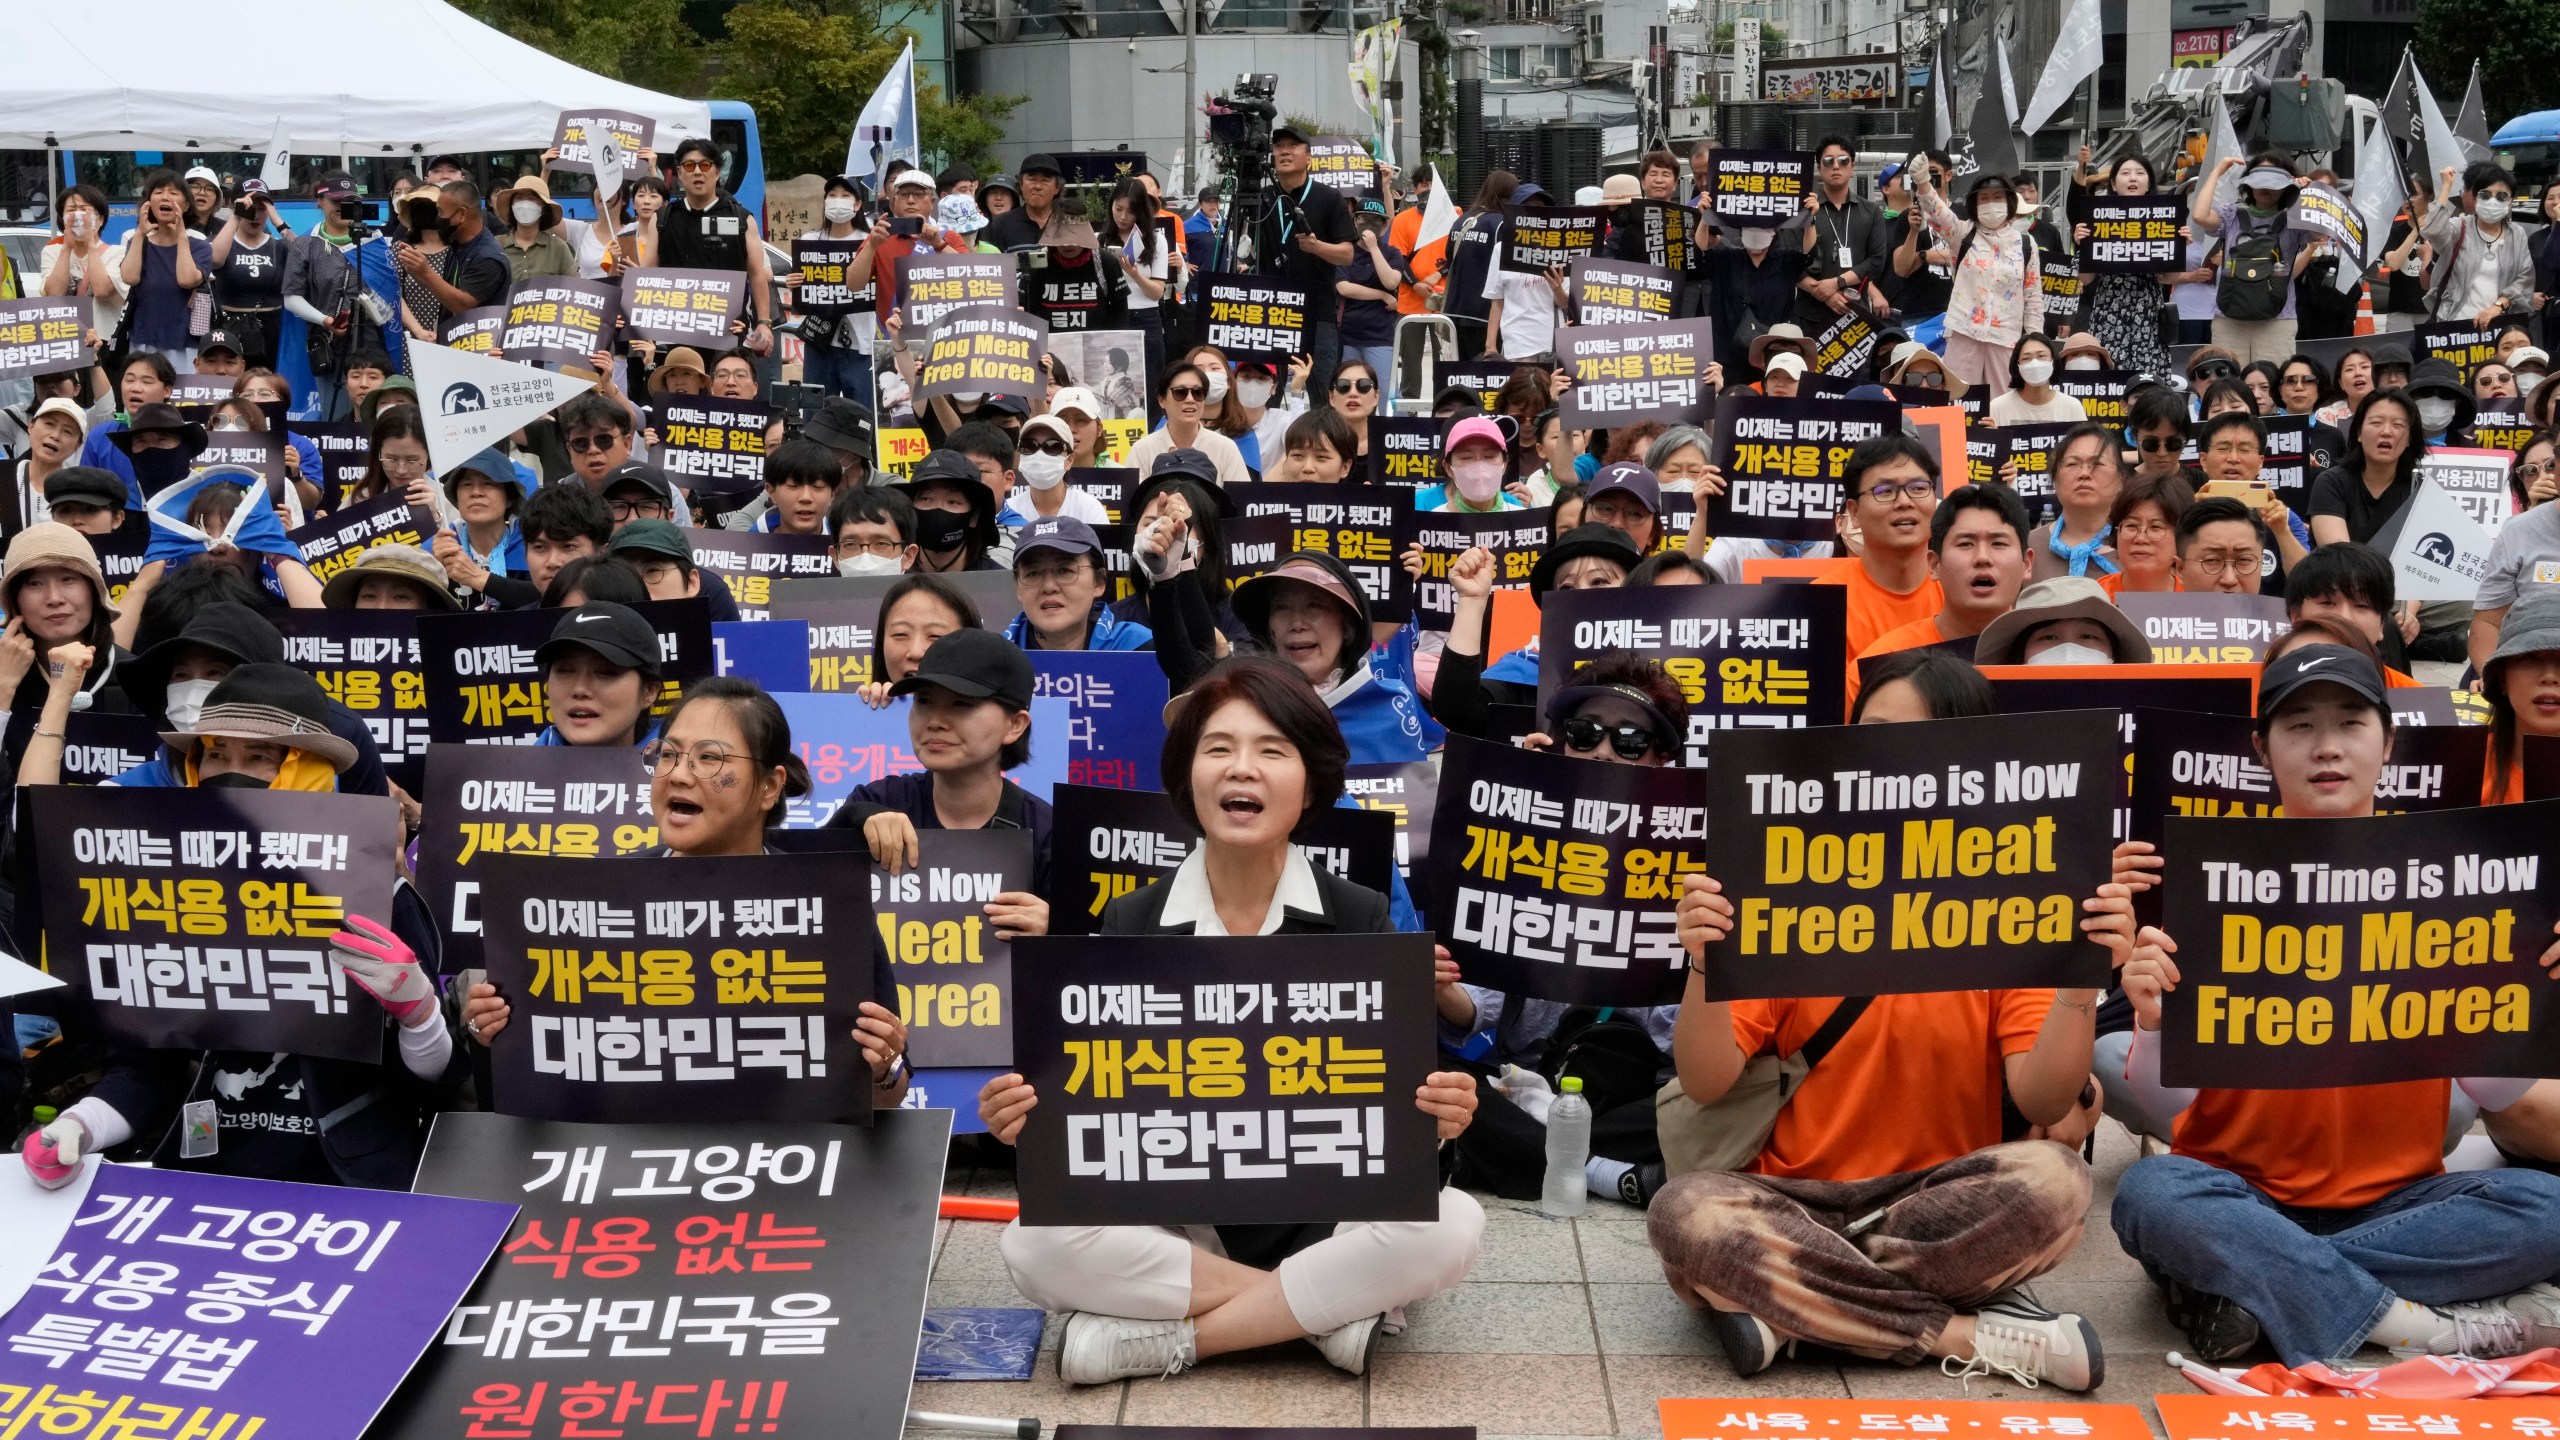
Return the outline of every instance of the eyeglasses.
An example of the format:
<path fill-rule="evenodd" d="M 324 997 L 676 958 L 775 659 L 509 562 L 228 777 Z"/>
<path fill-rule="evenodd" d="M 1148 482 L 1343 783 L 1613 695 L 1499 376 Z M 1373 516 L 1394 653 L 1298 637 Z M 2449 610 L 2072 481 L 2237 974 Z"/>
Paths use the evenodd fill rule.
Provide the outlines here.
<path fill-rule="evenodd" d="M 2262 552 L 2254 549 L 2227 554 L 2207 553 L 2193 557 L 2192 564 L 2205 574 L 2220 574 L 2247 575 L 2260 573 L 2263 568 Z"/>
<path fill-rule="evenodd" d="M 2518 478 L 2528 481 L 2548 475 L 2560 475 L 2560 461 L 2545 461 L 2522 464 L 2516 467 L 2515 473 Z"/>
<path fill-rule="evenodd" d="M 1071 563 L 1028 567 L 1017 565 L 1014 571 L 1014 578 L 1018 585 L 1027 585 L 1036 590 L 1052 584 L 1064 585 L 1070 582 L 1085 568 L 1080 560 Z"/>
<path fill-rule="evenodd" d="M 680 162 L 677 168 L 682 172 L 693 173 L 708 173 L 717 171 L 716 163 L 705 160 L 694 159 Z"/>
<path fill-rule="evenodd" d="M 2138 439 L 2138 448 L 2145 453 L 2181 453 L 2186 443 L 2184 437 L 2173 436 L 2143 436 Z"/>
<path fill-rule="evenodd" d="M 1338 394 L 1366 394 L 1374 392 L 1377 387 L 1374 380 L 1362 379 L 1337 379 L 1331 387 L 1332 392 Z"/>
<path fill-rule="evenodd" d="M 662 518 L 668 509 L 663 503 L 652 500 L 619 500 L 608 502 L 609 513 L 618 524 L 647 515 Z"/>
<path fill-rule="evenodd" d="M 378 457 L 382 470 L 392 473 L 424 473 L 428 467 L 428 460 L 424 457 L 391 456 L 386 454 Z"/>
<path fill-rule="evenodd" d="M 1889 505 L 1898 497 L 1906 497 L 1918 502 L 1936 493 L 1936 482 L 1923 478 L 1900 483 L 1885 482 L 1859 492 L 1864 498 L 1881 505 Z"/>
<path fill-rule="evenodd" d="M 1025 441 L 1021 447 L 1022 452 L 1056 456 L 1064 456 L 1070 453 L 1069 447 L 1066 443 L 1052 439 L 1034 441 Z"/>
<path fill-rule="evenodd" d="M 610 451 L 621 438 L 617 435 L 583 435 L 568 438 L 565 443 L 571 452 L 581 454 Z"/>
<path fill-rule="evenodd" d="M 2190 374 L 2190 382 L 2209 382 L 2213 380 L 2229 378 L 2237 374 L 2237 367 L 2216 360 L 2199 367 Z"/>
<path fill-rule="evenodd" d="M 1586 753 L 1596 751 L 1605 740 L 1620 758 L 1632 761 L 1642 759 L 1655 749 L 1656 740 L 1649 726 L 1630 723 L 1611 726 L 1587 717 L 1577 716 L 1562 721 L 1558 729 L 1568 750 Z"/>
<path fill-rule="evenodd" d="M 1165 393 L 1168 399 L 1178 401 L 1204 401 L 1207 396 L 1207 388 L 1199 386 L 1172 386 Z"/>
<path fill-rule="evenodd" d="M 892 538 L 876 538 L 869 540 L 841 540 L 836 544 L 835 553 L 842 556 L 865 554 L 886 557 L 898 556 L 906 548 L 905 542 Z"/>
<path fill-rule="evenodd" d="M 642 749 L 642 757 L 654 776 L 668 776 L 681 761 L 696 780 L 710 781 L 733 762 L 747 758 L 715 742 L 703 742 L 688 749 L 661 739 L 652 741 Z"/>
<path fill-rule="evenodd" d="M 2127 521 L 2116 526 L 2116 533 L 2120 539 L 2133 538 L 2151 539 L 2165 537 L 2173 533 L 2174 526 L 2159 520 Z"/>

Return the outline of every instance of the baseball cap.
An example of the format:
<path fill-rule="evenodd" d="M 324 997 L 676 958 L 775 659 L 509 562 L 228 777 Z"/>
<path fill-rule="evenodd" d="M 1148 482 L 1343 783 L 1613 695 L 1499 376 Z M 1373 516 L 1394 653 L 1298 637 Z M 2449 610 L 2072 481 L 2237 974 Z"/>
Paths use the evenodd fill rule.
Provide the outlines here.
<path fill-rule="evenodd" d="M 1021 427 L 1020 438 L 1027 441 L 1035 429 L 1052 436 L 1072 449 L 1074 445 L 1074 436 L 1067 422 L 1054 414 L 1030 417 Z"/>
<path fill-rule="evenodd" d="M 655 518 L 645 518 L 628 521 L 614 533 L 607 548 L 613 554 L 648 554 L 677 559 L 691 565 L 693 558 L 691 548 L 682 530 L 669 521 Z"/>
<path fill-rule="evenodd" d="M 672 504 L 672 483 L 659 467 L 643 461 L 628 461 L 606 474 L 601 493 L 608 497 L 618 488 L 636 486 L 646 490 L 661 503 Z"/>
<path fill-rule="evenodd" d="M 1045 174 L 1055 177 L 1062 175 L 1062 171 L 1054 155 L 1045 152 L 1033 154 L 1025 159 L 1018 173 L 1025 177 L 1035 174 Z"/>
<path fill-rule="evenodd" d="M 1509 442 L 1496 422 L 1488 416 L 1474 415 L 1459 421 L 1448 433 L 1443 445 L 1443 454 L 1454 452 L 1461 444 L 1473 440 L 1485 441 L 1507 452 Z"/>
<path fill-rule="evenodd" d="M 1902 174 L 1906 167 L 1902 162 L 1891 162 L 1882 167 L 1878 175 L 1878 181 L 1880 185 L 1890 181 Z"/>
<path fill-rule="evenodd" d="M 920 661 L 916 671 L 892 687 L 892 696 L 905 695 L 928 683 L 969 699 L 993 699 L 1013 710 L 1028 710 L 1033 697 L 1034 671 L 1027 654 L 1001 634 L 986 629 L 966 628 L 951 632 L 934 641 Z"/>
<path fill-rule="evenodd" d="M 312 192 L 314 197 L 334 200 L 354 198 L 359 192 L 353 180 L 346 176 L 325 177 L 314 184 Z"/>
<path fill-rule="evenodd" d="M 921 188 L 929 191 L 936 188 L 934 176 L 916 167 L 900 173 L 890 184 L 889 189 Z"/>
<path fill-rule="evenodd" d="M 1768 375 L 1789 374 L 1800 378 L 1807 373 L 1806 363 L 1799 353 L 1790 350 L 1777 352 L 1769 357 L 1765 370 Z"/>
<path fill-rule="evenodd" d="M 1018 532 L 1015 548 L 1016 561 L 1033 550 L 1049 550 L 1070 555 L 1100 553 L 1104 547 L 1087 522 L 1066 515 L 1038 518 Z"/>
<path fill-rule="evenodd" d="M 268 195 L 270 191 L 266 183 L 260 178 L 253 176 L 240 181 L 238 192 L 242 197 Z"/>
<path fill-rule="evenodd" d="M 53 396 L 42 402 L 29 418 L 30 425 L 34 419 L 49 415 L 59 416 L 70 422 L 85 437 L 89 428 L 89 420 L 86 410 L 75 401 L 65 396 Z"/>
<path fill-rule="evenodd" d="M 1650 512 L 1660 514 L 1661 500 L 1659 482 L 1653 472 L 1642 465 L 1631 461 L 1622 461 L 1604 467 L 1595 477 L 1591 489 L 1587 492 L 1586 503 L 1606 493 L 1621 492 L 1634 496 Z"/>
<path fill-rule="evenodd" d="M 189 168 L 184 174 L 183 180 L 190 184 L 200 181 L 212 184 L 219 190 L 222 186 L 221 177 L 212 169 L 203 165 L 197 165 Z"/>
<path fill-rule="evenodd" d="M 1095 393 L 1087 387 L 1069 386 L 1059 390 L 1051 403 L 1049 414 L 1062 415 L 1071 410 L 1094 419 L 1104 418 L 1107 412 Z"/>
<path fill-rule="evenodd" d="M 1275 141 L 1285 138 L 1302 145 L 1311 144 L 1310 136 L 1292 123 L 1284 122 L 1274 126 L 1271 138 Z"/>
<path fill-rule="evenodd" d="M 221 328 L 207 330 L 198 343 L 199 354 L 220 350 L 228 352 L 236 356 L 245 356 L 245 350 L 233 331 Z"/>
<path fill-rule="evenodd" d="M 633 609 L 614 602 L 594 601 L 562 614 L 549 639 L 534 652 L 537 668 L 546 670 L 557 656 L 569 649 L 585 649 L 616 665 L 656 678 L 661 667 L 657 631 Z"/>
<path fill-rule="evenodd" d="M 2285 700 L 2308 685 L 2323 683 L 2338 684 L 2387 713 L 2389 707 L 2384 679 L 2375 661 L 2355 650 L 2335 644 L 2311 644 L 2290 650 L 2264 667 L 2259 681 L 2258 712 L 2261 717 L 2272 716 Z"/>

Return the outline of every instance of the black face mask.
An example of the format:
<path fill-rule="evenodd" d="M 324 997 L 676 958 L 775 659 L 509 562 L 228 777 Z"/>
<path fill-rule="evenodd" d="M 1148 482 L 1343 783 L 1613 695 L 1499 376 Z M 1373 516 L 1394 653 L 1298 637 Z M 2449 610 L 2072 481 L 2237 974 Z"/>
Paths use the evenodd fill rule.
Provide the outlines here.
<path fill-rule="evenodd" d="M 189 471 L 191 461 L 182 449 L 157 448 L 136 450 L 131 457 L 133 471 L 146 496 L 184 479 Z"/>
<path fill-rule="evenodd" d="M 943 552 L 959 548 L 965 543 L 973 527 L 971 513 L 932 509 L 919 509 L 916 513 L 916 543 L 920 549 L 929 552 Z"/>
<path fill-rule="evenodd" d="M 228 772 L 200 779 L 197 788 L 229 788 L 263 790 L 271 788 L 270 782 L 251 774 L 239 772 Z"/>

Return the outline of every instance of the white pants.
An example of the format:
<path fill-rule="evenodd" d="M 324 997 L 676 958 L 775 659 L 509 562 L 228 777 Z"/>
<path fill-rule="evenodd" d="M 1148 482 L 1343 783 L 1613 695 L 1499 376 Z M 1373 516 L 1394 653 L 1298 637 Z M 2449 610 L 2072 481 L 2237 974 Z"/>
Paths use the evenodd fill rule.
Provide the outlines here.
<path fill-rule="evenodd" d="M 1479 1252 L 1485 1216 L 1477 1202 L 1461 1190 L 1443 1188 L 1436 1222 L 1342 1223 L 1329 1238 L 1284 1259 L 1277 1268 L 1286 1301 L 1299 1326 L 1318 1335 L 1455 1287 L 1465 1279 Z M 1134 1319 L 1179 1319 L 1190 1315 L 1193 1246 L 1222 1254 L 1212 1227 L 1026 1227 L 1017 1220 L 1005 1226 L 999 1246 L 1015 1286 L 1027 1299 L 1052 1311 L 1081 1311 Z"/>
<path fill-rule="evenodd" d="M 2232 351 L 2241 368 L 2262 360 L 2281 366 L 2295 352 L 2298 321 L 2292 317 L 2261 321 L 2238 321 L 2217 316 L 2212 325 L 2212 340 L 2215 345 Z"/>

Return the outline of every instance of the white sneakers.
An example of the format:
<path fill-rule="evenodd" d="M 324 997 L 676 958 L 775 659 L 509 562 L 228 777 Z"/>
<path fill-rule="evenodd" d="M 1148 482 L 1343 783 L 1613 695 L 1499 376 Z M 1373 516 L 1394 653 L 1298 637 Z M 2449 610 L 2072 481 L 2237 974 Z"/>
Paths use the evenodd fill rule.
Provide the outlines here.
<path fill-rule="evenodd" d="M 1097 1384 L 1140 1376 L 1172 1377 L 1196 1362 L 1195 1327 L 1191 1320 L 1136 1320 L 1075 1311 L 1065 1317 L 1059 1360 L 1060 1377 L 1072 1384 Z"/>
<path fill-rule="evenodd" d="M 1306 1339 L 1336 1368 L 1354 1376 L 1364 1374 L 1368 1360 L 1380 1336 L 1385 1315 L 1381 1314 L 1352 1322 L 1320 1335 L 1310 1335 Z"/>
<path fill-rule="evenodd" d="M 2560 1288 L 2540 1283 L 2504 1297 L 2424 1308 L 2439 1323 L 2420 1326 L 2418 1336 L 2378 1338 L 2372 1343 L 2385 1344 L 2395 1355 L 2463 1356 L 2479 1360 L 2515 1356 L 2540 1347 L 2560 1344 Z"/>
<path fill-rule="evenodd" d="M 2070 1391 L 2083 1392 L 2096 1388 L 2104 1379 L 2104 1355 L 2093 1327 L 2080 1315 L 2047 1311 L 2014 1289 L 1984 1304 L 1975 1313 L 1974 1355 L 1969 1360 L 1951 1356 L 1942 1359 L 1942 1372 L 1960 1379 L 1995 1373 L 2030 1389 L 2047 1382 Z"/>

